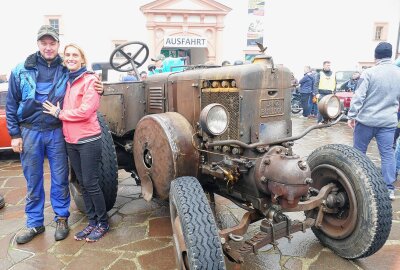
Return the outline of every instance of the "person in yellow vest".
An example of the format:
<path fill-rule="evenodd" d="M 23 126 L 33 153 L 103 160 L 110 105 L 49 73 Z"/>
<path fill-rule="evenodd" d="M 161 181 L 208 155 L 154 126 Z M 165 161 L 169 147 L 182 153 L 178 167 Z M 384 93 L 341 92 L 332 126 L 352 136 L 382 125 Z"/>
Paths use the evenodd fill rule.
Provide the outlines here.
<path fill-rule="evenodd" d="M 333 94 L 336 89 L 336 81 L 334 73 L 331 70 L 331 62 L 329 61 L 324 61 L 323 64 L 323 68 L 317 75 L 315 79 L 315 85 L 316 93 L 318 100 L 320 100 L 325 96 L 331 94 Z M 321 114 L 320 114 L 318 110 L 317 117 L 317 122 L 320 123 L 323 121 Z"/>

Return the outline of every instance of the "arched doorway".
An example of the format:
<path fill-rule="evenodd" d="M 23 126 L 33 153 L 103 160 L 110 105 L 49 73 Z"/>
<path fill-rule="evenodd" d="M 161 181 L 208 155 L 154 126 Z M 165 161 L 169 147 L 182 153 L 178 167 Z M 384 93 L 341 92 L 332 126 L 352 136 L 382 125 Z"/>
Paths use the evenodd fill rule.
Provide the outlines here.
<path fill-rule="evenodd" d="M 156 55 L 162 53 L 167 56 L 179 55 L 188 56 L 192 65 L 199 64 L 203 64 L 208 62 L 217 63 L 221 62 L 222 42 L 222 32 L 224 27 L 223 20 L 226 14 L 230 12 L 230 8 L 215 1 L 211 0 L 193 0 L 189 1 L 175 0 L 168 1 L 162 0 L 157 0 L 140 7 L 147 19 L 147 27 L 149 34 L 149 47 L 152 55 Z"/>

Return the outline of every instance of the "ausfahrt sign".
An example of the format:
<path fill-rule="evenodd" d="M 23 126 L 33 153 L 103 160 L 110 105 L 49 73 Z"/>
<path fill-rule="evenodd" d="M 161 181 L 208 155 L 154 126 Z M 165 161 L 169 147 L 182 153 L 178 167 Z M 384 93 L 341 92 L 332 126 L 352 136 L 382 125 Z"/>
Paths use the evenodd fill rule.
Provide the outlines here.
<path fill-rule="evenodd" d="M 169 36 L 164 38 L 164 47 L 207 47 L 207 39 L 203 37 L 189 36 Z"/>

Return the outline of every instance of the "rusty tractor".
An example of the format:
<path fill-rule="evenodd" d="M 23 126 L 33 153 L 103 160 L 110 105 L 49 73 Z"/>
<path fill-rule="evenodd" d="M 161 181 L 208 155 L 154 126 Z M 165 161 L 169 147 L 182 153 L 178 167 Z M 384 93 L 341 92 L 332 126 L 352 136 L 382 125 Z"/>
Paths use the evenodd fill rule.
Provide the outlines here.
<path fill-rule="evenodd" d="M 311 126 L 298 135 L 292 135 L 291 108 L 291 71 L 282 65 L 275 65 L 271 56 L 261 54 L 254 59 L 252 64 L 219 67 L 189 66 L 183 71 L 173 71 L 150 76 L 145 81 L 105 83 L 105 92 L 102 97 L 99 120 L 103 129 L 103 157 L 101 182 L 108 210 L 114 205 L 116 194 L 118 168 L 130 171 L 142 188 L 142 196 L 148 201 L 154 198 L 169 201 L 174 245 L 179 269 L 225 269 L 225 258 L 239 264 L 244 263 L 244 256 L 285 237 L 290 239 L 295 232 L 311 229 L 322 244 L 328 247 L 341 257 L 355 259 L 372 255 L 382 247 L 387 239 L 391 228 L 392 212 L 387 190 L 380 173 L 368 157 L 349 146 L 338 144 L 326 145 L 314 150 L 305 160 L 293 151 L 293 143 L 315 129 L 328 128 L 336 124 L 342 116 L 338 98 L 332 95 L 327 96 L 319 102 L 319 109 L 324 118 L 324 124 Z M 117 47 L 110 56 L 110 66 L 119 71 L 136 71 L 147 59 L 149 51 L 146 45 L 140 42 L 130 42 Z M 213 212 L 214 194 L 222 195 L 247 211 L 239 222 L 230 227 L 218 229 Z M 83 209 L 76 177 L 72 177 L 71 188 L 76 203 Z M 243 240 L 249 225 L 260 220 L 259 232 L 249 239 Z M 305 220 L 291 220 L 286 212 L 305 212 Z"/>

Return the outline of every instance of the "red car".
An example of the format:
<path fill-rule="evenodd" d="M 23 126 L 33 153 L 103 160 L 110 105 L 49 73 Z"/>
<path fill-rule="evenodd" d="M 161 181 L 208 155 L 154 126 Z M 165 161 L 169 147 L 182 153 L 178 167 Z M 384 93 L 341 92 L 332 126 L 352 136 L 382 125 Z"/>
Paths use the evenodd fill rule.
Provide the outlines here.
<path fill-rule="evenodd" d="M 341 118 L 344 120 L 347 120 L 347 114 L 348 110 L 349 110 L 352 97 L 354 93 L 351 91 L 345 91 L 347 90 L 345 86 L 346 86 L 349 81 L 352 77 L 352 75 L 357 71 L 351 70 L 347 70 L 349 71 L 338 71 L 335 73 L 336 83 L 337 83 L 336 88 L 336 96 L 338 96 L 340 100 L 342 111 L 344 111 L 346 115 L 346 117 Z"/>
<path fill-rule="evenodd" d="M 8 83 L 1 83 L 0 86 L 0 151 L 8 150 L 12 149 L 11 146 L 11 139 L 8 133 L 6 121 L 6 115 L 5 110 L 6 98 L 8 87 Z"/>
<path fill-rule="evenodd" d="M 344 92 L 336 92 L 336 96 L 340 99 L 340 103 L 341 105 L 342 111 L 344 111 L 346 115 L 347 116 L 348 111 L 350 107 L 351 100 L 354 93 L 352 91 L 348 92 L 342 91 Z M 347 120 L 347 117 L 345 117 L 344 116 L 344 120 Z"/>

